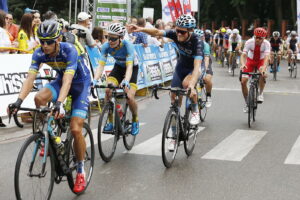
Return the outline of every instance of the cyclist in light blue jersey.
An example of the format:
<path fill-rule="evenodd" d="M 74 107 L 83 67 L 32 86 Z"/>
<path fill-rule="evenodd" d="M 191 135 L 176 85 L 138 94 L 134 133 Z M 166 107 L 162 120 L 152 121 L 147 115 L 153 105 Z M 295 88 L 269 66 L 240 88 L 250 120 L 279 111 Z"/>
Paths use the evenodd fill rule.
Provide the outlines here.
<path fill-rule="evenodd" d="M 133 44 L 129 41 L 123 39 L 126 32 L 125 27 L 119 23 L 114 23 L 109 26 L 108 31 L 108 42 L 104 43 L 102 47 L 101 53 L 101 57 L 99 62 L 99 66 L 96 71 L 94 78 L 94 85 L 98 84 L 98 80 L 99 80 L 103 72 L 104 68 L 108 55 L 111 55 L 115 60 L 115 64 L 113 69 L 109 75 L 107 80 L 107 84 L 111 84 L 115 86 L 119 86 L 124 87 L 126 94 L 127 92 L 128 99 L 127 99 L 129 107 L 132 113 L 132 130 L 131 134 L 136 136 L 139 132 L 138 109 L 135 99 L 135 95 L 137 88 L 138 63 L 136 53 Z M 108 131 L 113 129 L 112 118 L 112 114 L 109 118 L 109 122 L 105 125 L 104 130 Z M 111 90 L 107 88 L 106 93 L 106 100 L 111 97 Z"/>
<path fill-rule="evenodd" d="M 89 71 L 81 56 L 78 56 L 78 53 L 76 49 L 72 44 L 61 42 L 61 26 L 57 21 L 51 20 L 45 20 L 39 27 L 37 32 L 41 45 L 34 53 L 32 57 L 32 63 L 29 69 L 28 76 L 24 83 L 18 98 L 16 102 L 9 106 L 16 112 L 30 92 L 37 75 L 39 68 L 43 62 L 53 68 L 58 74 L 56 79 L 48 84 L 37 93 L 34 100 L 37 107 L 46 106 L 48 102 L 52 101 L 55 102 L 54 109 L 55 119 L 60 118 L 64 116 L 65 112 L 63 107 L 63 103 L 68 95 L 72 94 L 72 111 L 70 127 L 74 140 L 74 149 L 77 162 L 77 175 L 73 190 L 76 193 L 80 193 L 85 189 L 86 185 L 84 167 L 84 159 L 86 148 L 85 140 L 82 134 L 82 129 L 87 113 L 89 103 L 88 98 L 91 81 Z M 41 149 L 41 153 L 44 154 L 43 150 L 45 149 Z"/>

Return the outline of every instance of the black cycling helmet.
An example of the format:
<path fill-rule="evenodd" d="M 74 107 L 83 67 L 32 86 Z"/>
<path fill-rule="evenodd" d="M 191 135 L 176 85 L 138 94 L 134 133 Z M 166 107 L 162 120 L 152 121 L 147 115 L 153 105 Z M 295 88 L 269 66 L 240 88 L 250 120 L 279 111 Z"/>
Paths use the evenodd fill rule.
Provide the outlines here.
<path fill-rule="evenodd" d="M 38 38 L 42 40 L 54 40 L 58 38 L 61 34 L 62 27 L 61 27 L 60 23 L 59 23 L 55 20 L 44 20 L 46 21 L 42 22 L 38 29 L 37 34 Z"/>

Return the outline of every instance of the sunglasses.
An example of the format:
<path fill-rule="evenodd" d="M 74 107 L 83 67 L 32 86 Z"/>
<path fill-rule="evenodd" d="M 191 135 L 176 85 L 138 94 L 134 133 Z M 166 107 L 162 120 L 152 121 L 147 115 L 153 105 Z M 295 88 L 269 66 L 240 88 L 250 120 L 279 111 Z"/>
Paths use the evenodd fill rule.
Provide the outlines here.
<path fill-rule="evenodd" d="M 11 18 L 5 17 L 5 19 L 10 20 L 14 20 Z"/>
<path fill-rule="evenodd" d="M 188 33 L 188 31 L 184 31 L 182 30 L 176 29 L 176 33 L 179 34 L 179 33 L 183 35 L 187 33 Z"/>
<path fill-rule="evenodd" d="M 261 40 L 265 38 L 261 37 L 255 37 L 255 39 L 258 39 Z"/>
<path fill-rule="evenodd" d="M 110 41 L 114 42 L 118 40 L 120 38 L 111 37 L 106 38 L 109 40 L 107 41 Z"/>
<path fill-rule="evenodd" d="M 108 35 L 104 35 L 105 39 L 109 38 L 108 37 Z"/>
<path fill-rule="evenodd" d="M 45 45 L 45 43 L 48 45 L 50 45 L 56 42 L 55 40 L 40 40 L 41 45 Z"/>

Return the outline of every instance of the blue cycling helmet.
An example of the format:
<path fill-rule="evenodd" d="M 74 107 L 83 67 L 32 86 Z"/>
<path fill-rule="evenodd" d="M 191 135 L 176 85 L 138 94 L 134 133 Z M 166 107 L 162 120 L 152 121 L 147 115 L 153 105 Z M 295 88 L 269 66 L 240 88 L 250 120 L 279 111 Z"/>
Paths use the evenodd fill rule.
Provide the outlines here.
<path fill-rule="evenodd" d="M 203 31 L 199 29 L 195 29 L 194 32 L 196 34 L 200 37 L 201 37 L 205 34 L 204 33 Z"/>
<path fill-rule="evenodd" d="M 187 14 L 184 14 L 180 16 L 176 21 L 176 26 L 183 28 L 195 28 L 196 26 L 196 22 L 195 18 L 191 15 Z"/>

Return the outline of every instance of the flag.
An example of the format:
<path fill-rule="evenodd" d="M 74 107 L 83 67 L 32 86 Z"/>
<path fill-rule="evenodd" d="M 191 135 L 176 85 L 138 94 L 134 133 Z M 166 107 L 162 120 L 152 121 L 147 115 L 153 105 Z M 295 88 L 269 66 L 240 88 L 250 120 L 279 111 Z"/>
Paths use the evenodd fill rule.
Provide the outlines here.
<path fill-rule="evenodd" d="M 175 5 L 174 0 L 167 0 L 168 2 L 168 6 L 170 10 L 171 17 L 173 22 L 176 21 L 177 15 L 176 17 L 177 14 Z"/>
<path fill-rule="evenodd" d="M 0 9 L 6 12 L 8 12 L 7 0 L 0 0 Z"/>
<path fill-rule="evenodd" d="M 182 6 L 181 5 L 180 0 L 173 0 L 176 10 L 176 18 L 177 18 L 183 14 L 182 10 Z"/>

